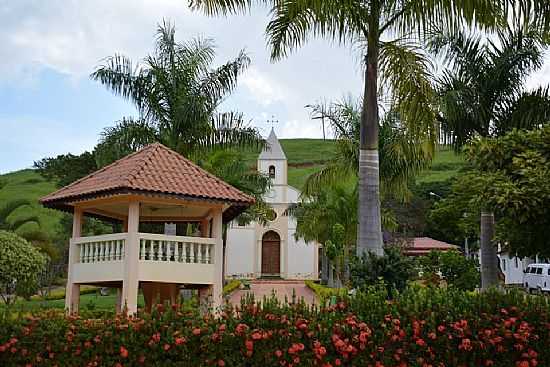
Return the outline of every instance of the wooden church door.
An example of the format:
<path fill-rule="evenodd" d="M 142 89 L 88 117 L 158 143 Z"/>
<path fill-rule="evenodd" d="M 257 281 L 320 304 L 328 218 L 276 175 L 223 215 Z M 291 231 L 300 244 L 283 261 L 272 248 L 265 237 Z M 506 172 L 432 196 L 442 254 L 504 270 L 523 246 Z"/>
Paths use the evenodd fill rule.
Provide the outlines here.
<path fill-rule="evenodd" d="M 274 231 L 270 231 L 265 233 L 262 239 L 262 263 L 261 265 L 262 275 L 280 275 L 280 238 L 278 234 Z"/>

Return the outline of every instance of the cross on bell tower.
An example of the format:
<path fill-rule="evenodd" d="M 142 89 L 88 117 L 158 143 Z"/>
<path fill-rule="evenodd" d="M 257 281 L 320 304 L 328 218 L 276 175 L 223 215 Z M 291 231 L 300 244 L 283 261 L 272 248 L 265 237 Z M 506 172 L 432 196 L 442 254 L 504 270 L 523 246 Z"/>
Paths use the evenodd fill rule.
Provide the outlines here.
<path fill-rule="evenodd" d="M 280 120 L 275 119 L 275 117 L 273 114 L 270 120 L 269 118 L 267 121 L 268 124 L 271 124 L 272 131 L 274 129 L 274 125 L 280 122 L 278 121 Z"/>

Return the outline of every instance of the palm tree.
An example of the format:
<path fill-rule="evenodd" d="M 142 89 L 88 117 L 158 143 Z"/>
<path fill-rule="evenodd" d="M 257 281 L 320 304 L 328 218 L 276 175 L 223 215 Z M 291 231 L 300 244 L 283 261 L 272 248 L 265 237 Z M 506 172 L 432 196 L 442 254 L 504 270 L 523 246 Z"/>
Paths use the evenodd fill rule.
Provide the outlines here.
<path fill-rule="evenodd" d="M 135 66 L 127 57 L 120 55 L 110 57 L 90 75 L 92 79 L 100 82 L 115 94 L 124 97 L 133 103 L 139 112 L 139 118 L 126 118 L 114 127 L 105 129 L 95 152 L 100 165 L 104 165 L 144 146 L 155 141 L 159 141 L 182 154 L 194 158 L 213 148 L 234 147 L 259 147 L 264 143 L 257 130 L 245 124 L 241 115 L 237 113 L 217 113 L 218 105 L 235 89 L 238 76 L 246 69 L 250 62 L 248 57 L 242 50 L 236 58 L 217 68 L 210 68 L 215 56 L 214 46 L 211 40 L 198 38 L 186 43 L 177 43 L 175 39 L 175 28 L 167 22 L 158 27 L 155 51 Z"/>
<path fill-rule="evenodd" d="M 189 0 L 190 5 L 212 15 L 245 12 L 254 5 L 270 5 L 271 20 L 266 29 L 272 60 L 280 59 L 306 42 L 310 36 L 328 38 L 342 44 L 360 43 L 361 47 L 365 81 L 361 114 L 359 154 L 359 221 L 356 252 L 360 255 L 368 250 L 382 256 L 382 244 L 379 175 L 379 133 L 378 90 L 380 79 L 391 91 L 394 105 L 409 133 L 418 136 L 426 136 L 435 143 L 435 115 L 431 105 L 433 94 L 430 79 L 430 63 L 418 45 L 418 39 L 434 22 L 445 28 L 458 28 L 465 20 L 468 24 L 479 23 L 493 26 L 502 16 L 500 7 L 501 1 L 493 0 L 444 1 L 405 0 Z M 525 1 L 536 4 L 536 10 L 547 10 L 550 6 L 541 0 Z"/>
<path fill-rule="evenodd" d="M 441 113 L 439 117 L 443 127 L 453 136 L 454 145 L 457 150 L 477 137 L 494 137 L 501 136 L 513 129 L 534 129 L 550 121 L 550 93 L 548 87 L 541 87 L 534 90 L 526 90 L 525 85 L 526 78 L 533 72 L 541 68 L 543 62 L 544 36 L 531 24 L 521 25 L 517 28 L 498 32 L 497 39 L 483 39 L 474 35 L 461 33 L 449 35 L 444 32 L 437 33 L 431 42 L 431 47 L 434 52 L 444 55 L 452 65 L 439 80 L 440 107 Z M 486 209 L 481 212 L 481 235 L 480 239 L 482 274 L 482 289 L 498 284 L 498 262 L 496 249 L 493 243 L 494 225 L 494 214 Z"/>
<path fill-rule="evenodd" d="M 332 287 L 339 287 L 347 281 L 347 266 L 350 252 L 355 245 L 355 236 L 357 224 L 357 181 L 353 182 L 337 183 L 323 187 L 300 202 L 290 207 L 285 214 L 293 216 L 296 220 L 296 228 L 295 237 L 303 239 L 307 242 L 319 242 L 322 246 L 322 261 L 324 265 L 322 268 L 323 278 L 328 281 L 328 285 Z"/>
<path fill-rule="evenodd" d="M 379 141 L 381 196 L 405 200 L 410 196 L 409 188 L 415 177 L 419 172 L 427 167 L 431 161 L 430 150 L 425 147 L 431 142 L 409 135 L 400 118 L 397 111 L 391 109 L 382 119 L 378 133 Z M 360 148 L 361 101 L 354 102 L 350 97 L 341 101 L 327 105 L 315 105 L 311 106 L 314 115 L 327 121 L 329 128 L 333 129 L 336 142 L 336 151 L 334 157 L 319 171 L 308 177 L 304 186 L 304 196 L 311 195 L 325 186 L 331 186 L 345 178 L 358 179 Z"/>
<path fill-rule="evenodd" d="M 9 219 L 15 212 L 19 208 L 30 206 L 30 202 L 24 199 L 16 199 L 7 202 L 0 207 L 0 230 L 14 231 L 14 232 L 21 228 L 24 224 L 33 223 L 39 226 L 39 220 L 37 216 L 28 214 L 19 216 L 10 220 Z M 23 232 L 23 237 L 27 239 L 34 239 L 35 234 L 33 233 L 31 237 L 27 238 Z"/>

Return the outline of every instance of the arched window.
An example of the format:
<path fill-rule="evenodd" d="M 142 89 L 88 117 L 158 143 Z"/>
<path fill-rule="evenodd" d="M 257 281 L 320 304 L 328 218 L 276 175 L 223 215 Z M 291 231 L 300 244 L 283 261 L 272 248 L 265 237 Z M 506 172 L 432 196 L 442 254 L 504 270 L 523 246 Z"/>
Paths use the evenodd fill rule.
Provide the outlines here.
<path fill-rule="evenodd" d="M 275 178 L 275 166 L 271 165 L 271 167 L 270 165 L 268 171 L 269 173 L 269 177 L 273 179 Z"/>

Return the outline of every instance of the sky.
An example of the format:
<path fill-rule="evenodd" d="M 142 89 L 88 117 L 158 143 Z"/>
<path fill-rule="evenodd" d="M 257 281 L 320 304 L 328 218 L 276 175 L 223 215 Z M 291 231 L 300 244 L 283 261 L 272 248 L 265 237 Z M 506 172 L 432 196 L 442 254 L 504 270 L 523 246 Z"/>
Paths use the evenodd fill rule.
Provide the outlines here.
<path fill-rule="evenodd" d="M 156 27 L 165 19 L 176 25 L 176 39 L 182 42 L 198 36 L 213 39 L 218 48 L 215 66 L 235 57 L 244 48 L 253 62 L 240 78 L 238 88 L 223 104 L 219 110 L 238 110 L 266 136 L 272 125 L 267 120 L 276 119 L 275 130 L 280 138 L 317 138 L 323 136 L 319 120 L 312 120 L 306 105 L 321 101 L 334 101 L 350 95 L 359 96 L 362 88 L 362 74 L 358 55 L 353 49 L 338 46 L 323 40 L 313 40 L 285 59 L 274 63 L 270 62 L 264 29 L 269 18 L 267 9 L 259 8 L 246 15 L 211 18 L 188 9 L 188 0 L 0 0 L 0 117 L 0 174 L 33 166 L 33 162 L 44 157 L 68 153 L 76 154 L 93 149 L 103 129 L 114 125 L 124 117 L 138 115 L 129 102 L 111 93 L 98 83 L 90 80 L 89 76 L 104 58 L 119 53 L 139 62 L 153 50 Z M 550 82 L 550 67 L 546 65 L 529 83 Z"/>

